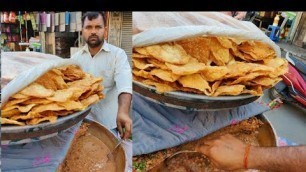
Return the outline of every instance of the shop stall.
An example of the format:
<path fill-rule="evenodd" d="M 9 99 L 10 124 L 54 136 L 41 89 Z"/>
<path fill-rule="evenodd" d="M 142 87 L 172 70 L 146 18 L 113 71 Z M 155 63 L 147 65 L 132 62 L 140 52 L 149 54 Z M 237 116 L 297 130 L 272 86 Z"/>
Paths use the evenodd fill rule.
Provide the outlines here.
<path fill-rule="evenodd" d="M 1 36 L 6 35 L 1 41 L 1 130 L 1 169 L 19 171 L 57 171 L 61 172 L 72 171 L 79 171 L 85 168 L 89 171 L 116 171 L 124 172 L 129 168 L 127 154 L 124 150 L 118 135 L 107 127 L 96 121 L 84 118 L 89 115 L 92 105 L 105 98 L 104 92 L 103 78 L 94 76 L 81 69 L 80 64 L 70 58 L 73 53 L 72 48 L 81 49 L 85 44 L 82 40 L 80 32 L 82 28 L 81 19 L 83 12 L 33 12 L 18 11 L 14 12 L 0 12 L 4 19 L 1 18 Z M 131 12 L 106 12 L 107 28 L 111 28 L 104 36 L 105 40 L 124 48 L 131 46 L 127 35 L 131 29 L 131 16 Z M 10 14 L 11 18 L 7 22 L 6 13 Z M 11 19 L 14 13 L 16 14 L 15 20 Z"/>

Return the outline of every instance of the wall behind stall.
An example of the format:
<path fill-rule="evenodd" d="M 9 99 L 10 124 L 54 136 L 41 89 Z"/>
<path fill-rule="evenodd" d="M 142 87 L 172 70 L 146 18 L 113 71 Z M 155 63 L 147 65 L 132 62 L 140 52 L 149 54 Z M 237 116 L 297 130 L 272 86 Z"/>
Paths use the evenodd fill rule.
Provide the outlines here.
<path fill-rule="evenodd" d="M 128 57 L 130 64 L 131 62 L 132 48 L 132 12 L 125 12 L 113 11 L 109 13 L 109 19 L 107 37 L 109 43 L 122 48 L 126 53 L 129 58 Z"/>
<path fill-rule="evenodd" d="M 306 49 L 306 42 L 306 12 L 303 12 L 303 13 L 300 20 L 295 33 L 294 36 L 293 40 L 293 44 L 300 47 L 303 47 L 303 44 Z"/>

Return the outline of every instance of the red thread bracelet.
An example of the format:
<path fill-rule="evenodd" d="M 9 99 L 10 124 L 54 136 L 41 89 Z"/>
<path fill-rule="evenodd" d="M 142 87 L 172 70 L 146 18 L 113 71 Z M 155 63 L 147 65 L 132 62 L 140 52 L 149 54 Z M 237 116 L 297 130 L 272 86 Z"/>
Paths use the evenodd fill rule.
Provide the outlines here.
<path fill-rule="evenodd" d="M 247 169 L 248 167 L 248 157 L 251 145 L 247 145 L 245 149 L 244 162 L 244 168 Z"/>

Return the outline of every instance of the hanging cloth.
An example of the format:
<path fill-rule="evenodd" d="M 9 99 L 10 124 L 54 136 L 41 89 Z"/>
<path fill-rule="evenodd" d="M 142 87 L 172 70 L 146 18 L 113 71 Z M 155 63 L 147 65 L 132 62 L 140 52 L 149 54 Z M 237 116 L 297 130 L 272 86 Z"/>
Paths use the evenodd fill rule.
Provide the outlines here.
<path fill-rule="evenodd" d="M 68 32 L 70 31 L 70 24 L 69 26 L 70 22 L 70 12 L 66 11 L 65 14 L 65 31 Z"/>
<path fill-rule="evenodd" d="M 51 32 L 51 15 L 52 14 L 48 13 L 46 15 L 46 24 L 47 32 Z"/>
<path fill-rule="evenodd" d="M 81 31 L 82 29 L 82 12 L 78 11 L 77 13 L 76 11 L 76 31 Z"/>
<path fill-rule="evenodd" d="M 60 13 L 55 13 L 54 20 L 54 28 L 55 32 L 59 32 L 59 23 Z"/>
<path fill-rule="evenodd" d="M 46 21 L 47 15 L 46 17 L 46 12 L 44 12 L 40 14 L 41 18 L 41 22 L 42 30 L 40 31 L 45 32 L 47 31 L 46 23 L 47 25 Z"/>
<path fill-rule="evenodd" d="M 9 16 L 8 12 L 4 12 L 3 15 L 3 19 L 4 23 L 9 23 Z"/>
<path fill-rule="evenodd" d="M 33 31 L 36 31 L 37 29 L 37 28 L 36 25 L 37 27 L 35 19 L 35 14 L 34 13 L 30 13 L 30 19 Z"/>
<path fill-rule="evenodd" d="M 35 19 L 37 31 L 41 31 L 41 28 L 40 23 L 41 25 L 40 18 L 40 13 L 36 12 L 35 14 L 34 12 L 35 18 Z"/>
<path fill-rule="evenodd" d="M 54 12 L 50 12 L 51 18 L 51 27 L 50 25 L 51 29 L 51 32 L 54 32 L 55 27 L 54 29 L 55 17 L 55 13 Z"/>
<path fill-rule="evenodd" d="M 9 22 L 12 23 L 16 23 L 16 16 L 15 12 L 11 11 L 9 14 Z"/>
<path fill-rule="evenodd" d="M 65 30 L 65 12 L 61 12 L 59 15 L 59 30 L 60 32 L 64 32 Z"/>
<path fill-rule="evenodd" d="M 76 12 L 70 12 L 70 32 L 75 32 L 76 30 Z"/>

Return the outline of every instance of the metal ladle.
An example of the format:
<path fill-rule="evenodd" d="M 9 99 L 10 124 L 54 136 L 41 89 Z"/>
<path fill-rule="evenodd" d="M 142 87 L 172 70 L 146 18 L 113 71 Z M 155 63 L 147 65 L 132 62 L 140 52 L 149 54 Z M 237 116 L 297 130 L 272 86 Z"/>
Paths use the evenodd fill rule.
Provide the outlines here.
<path fill-rule="evenodd" d="M 107 154 L 108 161 L 111 159 L 113 159 L 113 154 L 117 148 L 118 148 L 121 143 L 122 143 L 123 139 L 119 139 L 121 140 L 119 141 L 111 152 Z"/>
<path fill-rule="evenodd" d="M 114 160 L 114 158 L 113 154 L 117 148 L 118 148 L 121 143 L 122 143 L 123 139 L 119 139 L 121 140 L 119 141 L 111 152 L 107 154 L 106 158 L 103 158 L 102 162 L 101 160 L 102 164 L 100 167 L 101 168 L 102 168 L 106 165 L 108 161 L 113 160 Z"/>

